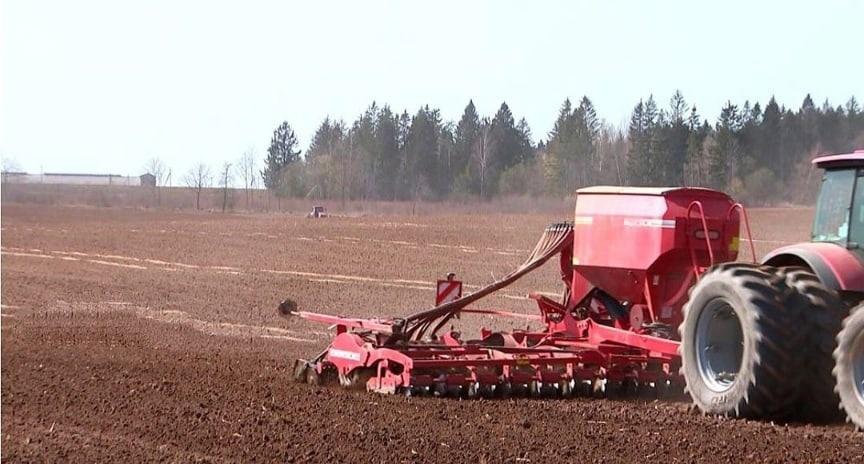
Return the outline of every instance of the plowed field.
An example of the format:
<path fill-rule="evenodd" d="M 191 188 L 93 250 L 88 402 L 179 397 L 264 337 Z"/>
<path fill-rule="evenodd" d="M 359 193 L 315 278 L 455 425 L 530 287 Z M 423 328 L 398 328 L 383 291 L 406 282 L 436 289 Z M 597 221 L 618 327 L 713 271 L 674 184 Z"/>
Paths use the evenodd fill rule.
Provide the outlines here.
<path fill-rule="evenodd" d="M 98 461 L 501 462 L 681 462 L 802 461 L 851 462 L 864 460 L 864 439 L 845 425 L 776 424 L 706 417 L 690 411 L 686 401 L 620 400 L 476 400 L 392 397 L 296 384 L 289 381 L 291 359 L 315 355 L 328 341 L 327 327 L 278 317 L 275 307 L 282 298 L 291 297 L 304 309 L 353 315 L 398 315 L 431 306 L 434 280 L 452 270 L 468 284 L 482 285 L 518 266 L 547 223 L 567 218 L 534 215 L 334 217 L 322 221 L 282 215 L 189 214 L 119 209 L 2 206 L 2 459 L 8 461 Z M 788 242 L 806 239 L 811 210 L 751 210 L 759 254 Z M 488 305 L 533 313 L 533 304 L 522 297 L 529 291 L 559 292 L 555 268 L 534 273 L 488 301 Z M 484 326 L 507 327 L 488 317 L 461 321 L 468 332 Z"/>

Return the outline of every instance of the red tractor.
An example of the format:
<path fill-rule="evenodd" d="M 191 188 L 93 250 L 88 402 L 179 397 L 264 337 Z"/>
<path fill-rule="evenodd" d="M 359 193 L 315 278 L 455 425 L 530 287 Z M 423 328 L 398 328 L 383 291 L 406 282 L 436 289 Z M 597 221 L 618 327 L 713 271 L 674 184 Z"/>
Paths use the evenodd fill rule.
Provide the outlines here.
<path fill-rule="evenodd" d="M 796 297 L 804 299 L 803 312 L 800 317 L 808 348 L 803 356 L 808 368 L 803 375 L 811 403 L 805 405 L 819 417 L 830 418 L 836 414 L 838 401 L 847 418 L 859 428 L 864 428 L 864 311 L 858 311 L 864 300 L 864 180 L 864 150 L 857 150 L 853 153 L 824 156 L 815 159 L 812 163 L 824 170 L 810 242 L 787 246 L 773 251 L 763 258 L 764 265 L 778 268 L 785 277 L 786 283 L 796 291 Z"/>
<path fill-rule="evenodd" d="M 652 390 L 660 394 L 684 386 L 697 406 L 706 413 L 759 418 L 829 420 L 838 414 L 839 397 L 848 415 L 860 425 L 864 407 L 864 340 L 860 310 L 847 322 L 838 347 L 835 339 L 848 307 L 864 298 L 864 269 L 857 246 L 864 234 L 864 187 L 857 190 L 859 167 L 864 167 L 864 152 L 818 158 L 815 163 L 826 170 L 814 226 L 813 242 L 779 249 L 759 263 L 750 239 L 751 264 L 737 262 L 742 222 L 749 240 L 750 230 L 745 209 L 726 194 L 709 189 L 595 187 L 578 190 L 574 222 L 549 225 L 528 259 L 516 271 L 473 293 L 461 297 L 461 283 L 450 276 L 437 286 L 455 297 L 437 300 L 437 306 L 402 317 L 361 319 L 299 311 L 290 299 L 280 304 L 280 312 L 335 326 L 336 338 L 317 357 L 295 363 L 295 379 L 311 383 L 333 380 L 345 386 L 386 393 L 470 397 L 521 394 L 535 396 L 603 395 Z M 564 289 L 560 301 L 532 293 L 540 314 L 530 315 L 469 305 L 522 277 L 557 255 Z M 520 318 L 539 323 L 543 329 L 506 332 L 483 329 L 476 339 L 464 339 L 458 331 L 444 329 L 457 315 L 474 313 Z M 832 372 L 836 347 L 837 393 Z"/>

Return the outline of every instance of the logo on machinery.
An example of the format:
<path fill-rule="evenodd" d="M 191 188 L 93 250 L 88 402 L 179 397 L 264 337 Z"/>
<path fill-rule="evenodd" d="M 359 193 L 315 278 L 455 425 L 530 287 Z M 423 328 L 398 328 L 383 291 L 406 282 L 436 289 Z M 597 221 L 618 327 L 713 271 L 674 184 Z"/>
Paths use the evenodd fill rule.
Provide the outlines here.
<path fill-rule="evenodd" d="M 652 218 L 634 218 L 630 219 L 624 219 L 624 227 L 636 227 L 659 228 L 667 228 L 674 229 L 676 225 L 675 220 L 668 220 Z"/>
<path fill-rule="evenodd" d="M 328 355 L 331 357 L 350 360 L 359 362 L 361 358 L 361 353 L 355 352 L 333 348 L 328 350 Z"/>

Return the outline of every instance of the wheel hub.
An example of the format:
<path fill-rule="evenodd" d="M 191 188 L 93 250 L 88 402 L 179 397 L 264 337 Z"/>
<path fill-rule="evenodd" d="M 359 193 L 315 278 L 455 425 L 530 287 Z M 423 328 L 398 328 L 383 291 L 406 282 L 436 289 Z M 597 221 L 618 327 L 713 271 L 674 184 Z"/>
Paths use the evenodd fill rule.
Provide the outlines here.
<path fill-rule="evenodd" d="M 697 356 L 698 370 L 703 381 L 710 389 L 719 392 L 727 390 L 732 386 L 740 370 L 742 361 L 744 336 L 740 320 L 731 305 L 723 299 L 716 299 L 708 304 L 699 316 L 697 323 L 695 337 L 695 346 L 697 350 Z"/>

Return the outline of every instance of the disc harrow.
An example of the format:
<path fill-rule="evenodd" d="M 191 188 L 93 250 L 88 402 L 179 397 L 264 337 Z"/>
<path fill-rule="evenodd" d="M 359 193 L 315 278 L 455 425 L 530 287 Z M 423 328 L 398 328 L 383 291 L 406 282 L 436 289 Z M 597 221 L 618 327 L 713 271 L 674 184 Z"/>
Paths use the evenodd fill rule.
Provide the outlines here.
<path fill-rule="evenodd" d="M 353 318 L 299 311 L 290 299 L 279 305 L 282 314 L 328 324 L 335 328 L 336 336 L 328 347 L 312 360 L 297 360 L 295 379 L 316 384 L 328 379 L 348 388 L 361 388 L 380 393 L 468 398 L 539 397 L 669 395 L 680 389 L 678 343 L 670 338 L 671 326 L 656 318 L 633 328 L 630 319 L 617 314 L 644 310 L 644 305 L 621 302 L 597 286 L 574 300 L 571 284 L 578 276 L 572 264 L 575 234 L 573 223 L 557 223 L 547 227 L 529 256 L 517 269 L 475 292 L 404 317 L 372 319 Z M 565 289 L 561 303 L 539 294 L 528 295 L 538 304 L 539 314 L 523 314 L 496 309 L 468 307 L 476 302 L 511 284 L 555 257 L 559 257 Z M 465 340 L 454 330 L 442 331 L 456 316 L 472 314 L 493 315 L 500 318 L 516 318 L 545 325 L 545 329 L 499 332 L 483 329 L 478 339 Z M 447 282 L 454 282 L 461 286 L 450 274 Z"/>

